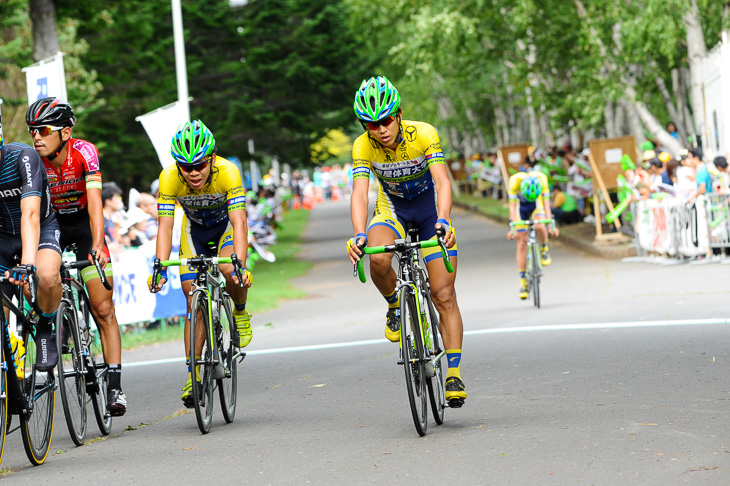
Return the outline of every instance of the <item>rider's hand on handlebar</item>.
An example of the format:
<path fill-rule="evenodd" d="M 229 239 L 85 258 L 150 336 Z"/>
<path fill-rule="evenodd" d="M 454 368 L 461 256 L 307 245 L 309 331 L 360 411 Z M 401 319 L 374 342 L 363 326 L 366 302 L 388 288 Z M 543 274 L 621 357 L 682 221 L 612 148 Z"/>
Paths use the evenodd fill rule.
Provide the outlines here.
<path fill-rule="evenodd" d="M 5 276 L 11 284 L 18 286 L 23 286 L 29 282 L 29 277 L 28 273 L 13 272 L 12 275 L 9 271 L 5 271 Z M 27 267 L 32 267 L 34 274 L 36 270 L 35 266 L 31 264 L 26 265 L 21 263 L 20 267 L 29 266 Z"/>
<path fill-rule="evenodd" d="M 157 280 L 157 284 L 153 286 L 152 281 L 153 276 L 151 275 L 149 276 L 147 281 L 150 292 L 155 293 L 160 291 L 168 279 L 167 269 L 163 269 L 159 272 Z"/>
<path fill-rule="evenodd" d="M 252 274 L 246 269 L 242 267 L 243 283 L 243 288 L 249 288 L 252 286 L 253 278 Z M 239 280 L 235 270 L 231 275 L 233 281 L 235 285 L 239 285 Z"/>
<path fill-rule="evenodd" d="M 511 240 L 515 239 L 515 235 L 516 236 L 514 231 L 511 227 L 507 234 L 507 238 L 510 240 Z"/>
<path fill-rule="evenodd" d="M 447 249 L 452 247 L 456 244 L 454 228 L 451 226 L 447 220 L 440 218 L 436 222 L 435 227 L 437 231 L 442 230 L 444 233 L 444 238 L 443 236 L 444 243 Z"/>
<path fill-rule="evenodd" d="M 104 253 L 103 245 L 98 246 L 93 246 L 91 251 L 96 251 L 96 257 L 103 271 L 104 270 L 109 260 L 105 252 Z M 93 259 L 90 252 L 87 259 L 93 263 Z"/>
<path fill-rule="evenodd" d="M 349 257 L 353 265 L 357 264 L 363 254 L 362 250 L 367 244 L 367 236 L 363 233 L 359 233 L 354 237 L 349 239 L 346 244 L 346 250 Z"/>

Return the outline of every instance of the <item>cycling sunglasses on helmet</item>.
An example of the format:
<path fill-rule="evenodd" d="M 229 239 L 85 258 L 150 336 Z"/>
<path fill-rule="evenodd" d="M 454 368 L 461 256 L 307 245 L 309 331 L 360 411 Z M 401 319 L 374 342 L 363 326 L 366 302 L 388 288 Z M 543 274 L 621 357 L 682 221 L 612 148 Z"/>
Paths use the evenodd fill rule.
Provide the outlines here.
<path fill-rule="evenodd" d="M 380 126 L 388 126 L 395 121 L 396 115 L 390 115 L 380 120 L 372 122 L 367 122 L 363 123 L 367 126 L 367 128 L 373 131 L 378 130 Z"/>
<path fill-rule="evenodd" d="M 28 127 L 28 130 L 32 137 L 36 132 L 42 137 L 48 136 L 54 131 L 61 131 L 64 127 L 46 126 L 41 126 L 37 127 Z"/>

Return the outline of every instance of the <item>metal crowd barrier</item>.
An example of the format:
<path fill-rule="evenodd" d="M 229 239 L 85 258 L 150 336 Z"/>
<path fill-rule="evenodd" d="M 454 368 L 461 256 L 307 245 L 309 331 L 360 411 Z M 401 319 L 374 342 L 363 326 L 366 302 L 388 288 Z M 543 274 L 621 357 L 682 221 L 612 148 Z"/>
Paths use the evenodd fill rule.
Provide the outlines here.
<path fill-rule="evenodd" d="M 730 247 L 730 209 L 728 205 L 730 201 L 729 195 L 711 194 L 706 196 L 705 202 L 710 248 L 726 248 Z"/>

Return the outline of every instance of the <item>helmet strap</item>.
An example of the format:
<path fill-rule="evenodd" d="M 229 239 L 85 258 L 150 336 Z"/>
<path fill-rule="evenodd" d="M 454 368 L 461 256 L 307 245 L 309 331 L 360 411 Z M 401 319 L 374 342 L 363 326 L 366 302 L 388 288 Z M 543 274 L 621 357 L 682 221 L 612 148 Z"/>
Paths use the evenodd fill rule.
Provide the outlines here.
<path fill-rule="evenodd" d="M 63 139 L 61 132 L 60 130 L 59 132 L 59 136 L 61 140 L 61 143 L 58 149 L 55 153 L 50 155 L 45 158 L 50 161 L 51 161 L 55 159 L 63 150 L 67 142 L 67 141 Z"/>

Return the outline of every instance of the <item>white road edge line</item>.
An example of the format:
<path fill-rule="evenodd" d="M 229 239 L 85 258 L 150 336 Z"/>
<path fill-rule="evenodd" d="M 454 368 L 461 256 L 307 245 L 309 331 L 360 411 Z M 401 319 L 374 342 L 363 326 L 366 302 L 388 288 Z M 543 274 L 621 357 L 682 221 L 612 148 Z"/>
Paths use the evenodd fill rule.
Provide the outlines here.
<path fill-rule="evenodd" d="M 501 328 L 484 329 L 463 332 L 465 336 L 487 334 L 505 334 L 535 332 L 564 331 L 631 328 L 650 327 L 668 327 L 714 325 L 725 325 L 730 324 L 730 319 L 717 319 L 673 320 L 641 321 L 610 323 L 589 323 Z M 288 347 L 246 351 L 247 356 L 264 355 L 308 351 L 312 351 L 390 343 L 384 339 L 367 340 L 326 344 Z M 124 363 L 124 368 L 175 363 L 180 363 L 186 360 L 182 357 L 165 359 Z"/>

